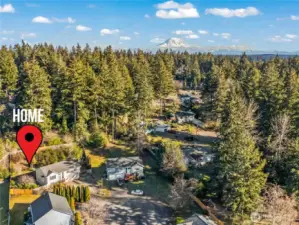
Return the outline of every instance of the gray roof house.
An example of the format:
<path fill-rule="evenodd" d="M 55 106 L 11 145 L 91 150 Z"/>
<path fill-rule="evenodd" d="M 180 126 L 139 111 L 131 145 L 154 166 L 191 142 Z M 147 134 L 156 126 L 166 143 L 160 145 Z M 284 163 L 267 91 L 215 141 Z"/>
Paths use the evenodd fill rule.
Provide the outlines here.
<path fill-rule="evenodd" d="M 63 161 L 52 164 L 36 169 L 36 178 L 37 182 L 41 185 L 49 185 L 62 181 L 68 181 L 72 180 L 77 179 L 80 177 L 81 165 L 79 162 L 73 161 Z"/>
<path fill-rule="evenodd" d="M 185 220 L 184 222 L 179 224 L 180 225 L 218 225 L 213 221 L 208 217 L 208 216 L 196 214 L 193 214 L 192 216 L 186 219 Z"/>
<path fill-rule="evenodd" d="M 47 192 L 41 196 L 33 202 L 31 204 L 28 209 L 28 213 L 29 213 L 27 221 L 24 222 L 25 225 L 74 225 L 74 215 L 65 197 L 59 196 L 55 194 Z"/>
<path fill-rule="evenodd" d="M 119 158 L 108 158 L 106 164 L 107 179 L 110 180 L 124 179 L 126 175 L 134 174 L 138 176 L 143 177 L 144 175 L 143 169 L 144 167 L 142 161 L 139 157 L 121 157 Z"/>
<path fill-rule="evenodd" d="M 179 124 L 191 122 L 195 119 L 195 113 L 194 113 L 191 111 L 179 111 L 181 112 L 177 112 L 175 116 L 176 116 L 176 119 Z"/>

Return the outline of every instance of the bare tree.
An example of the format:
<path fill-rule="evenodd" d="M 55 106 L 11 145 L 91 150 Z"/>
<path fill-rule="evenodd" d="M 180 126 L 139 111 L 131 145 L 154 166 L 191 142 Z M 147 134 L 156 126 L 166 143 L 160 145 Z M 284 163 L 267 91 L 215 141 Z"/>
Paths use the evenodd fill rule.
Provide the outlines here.
<path fill-rule="evenodd" d="M 88 224 L 90 225 L 94 225 L 103 224 L 103 222 L 105 219 L 107 214 L 107 210 L 105 206 L 105 203 L 99 198 L 97 198 L 93 196 L 88 203 L 84 204 L 79 209 L 88 214 Z"/>
<path fill-rule="evenodd" d="M 18 177 L 17 180 L 18 183 L 23 185 L 26 184 L 36 184 L 36 181 L 34 177 L 29 175 L 22 175 Z"/>
<path fill-rule="evenodd" d="M 264 196 L 263 213 L 264 211 L 271 222 L 272 225 L 291 225 L 295 220 L 297 216 L 296 203 L 295 199 L 291 197 L 288 196 L 282 188 L 278 185 L 270 185 L 265 191 Z"/>
<path fill-rule="evenodd" d="M 184 155 L 181 149 L 180 144 L 179 142 L 171 141 L 165 141 L 164 143 L 163 141 L 164 152 L 162 161 L 161 170 L 167 174 L 172 176 L 176 174 L 177 173 L 186 171 L 187 167 L 185 162 Z"/>
<path fill-rule="evenodd" d="M 274 156 L 276 161 L 280 160 L 283 154 L 286 153 L 288 146 L 289 142 L 288 135 L 290 131 L 290 118 L 287 114 L 283 114 L 274 118 L 271 124 L 272 135 L 271 138 L 269 146 L 270 150 L 274 153 Z"/>
<path fill-rule="evenodd" d="M 258 141 L 260 141 L 259 132 L 258 134 L 257 125 L 257 120 L 258 122 L 260 115 L 256 112 L 258 111 L 258 107 L 256 103 L 252 101 L 251 101 L 247 103 L 244 99 L 245 110 L 245 114 L 244 116 L 246 123 L 245 125 L 248 130 L 254 138 Z"/>
<path fill-rule="evenodd" d="M 171 187 L 170 197 L 171 201 L 171 206 L 175 209 L 181 209 L 186 207 L 191 200 L 190 195 L 195 188 L 197 183 L 198 182 L 194 179 L 187 180 L 182 177 L 184 176 L 180 176 L 176 177 L 174 182 L 172 186 Z"/>

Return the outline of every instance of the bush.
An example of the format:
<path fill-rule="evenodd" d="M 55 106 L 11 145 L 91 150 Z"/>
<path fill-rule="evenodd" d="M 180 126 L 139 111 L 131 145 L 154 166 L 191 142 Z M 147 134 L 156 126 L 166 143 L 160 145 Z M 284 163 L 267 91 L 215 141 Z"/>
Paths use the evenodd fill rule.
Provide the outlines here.
<path fill-rule="evenodd" d="M 63 142 L 63 140 L 59 137 L 53 137 L 49 139 L 47 145 L 49 146 L 62 144 Z"/>
<path fill-rule="evenodd" d="M 56 149 L 51 149 L 51 148 L 41 151 L 37 152 L 37 155 L 36 153 L 35 158 L 34 163 L 39 167 L 65 160 L 70 159 L 74 159 L 78 160 L 81 159 L 83 151 L 81 148 L 76 145 L 70 147 L 66 146 L 60 147 Z"/>
<path fill-rule="evenodd" d="M 0 179 L 4 179 L 8 177 L 9 177 L 9 173 L 8 169 L 1 167 L 0 168 Z"/>
<path fill-rule="evenodd" d="M 75 215 L 75 225 L 82 225 L 81 213 L 80 212 L 76 212 Z"/>
<path fill-rule="evenodd" d="M 184 222 L 184 218 L 180 217 L 176 217 L 176 224 L 180 224 Z"/>
<path fill-rule="evenodd" d="M 47 132 L 44 137 L 43 144 L 43 145 L 47 146 L 58 145 L 63 143 L 63 141 L 57 133 L 53 132 Z"/>
<path fill-rule="evenodd" d="M 104 133 L 100 132 L 95 132 L 97 133 L 93 133 L 89 138 L 88 142 L 88 146 L 92 147 L 93 148 L 102 147 L 106 147 L 108 143 L 108 139 L 106 135 Z"/>

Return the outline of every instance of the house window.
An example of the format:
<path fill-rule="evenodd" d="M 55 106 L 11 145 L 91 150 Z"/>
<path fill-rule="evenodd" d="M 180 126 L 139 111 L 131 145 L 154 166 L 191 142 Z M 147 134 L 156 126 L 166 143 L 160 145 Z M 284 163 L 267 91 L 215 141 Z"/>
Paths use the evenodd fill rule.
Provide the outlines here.
<path fill-rule="evenodd" d="M 56 180 L 56 175 L 52 175 L 51 177 L 50 175 L 50 180 Z"/>

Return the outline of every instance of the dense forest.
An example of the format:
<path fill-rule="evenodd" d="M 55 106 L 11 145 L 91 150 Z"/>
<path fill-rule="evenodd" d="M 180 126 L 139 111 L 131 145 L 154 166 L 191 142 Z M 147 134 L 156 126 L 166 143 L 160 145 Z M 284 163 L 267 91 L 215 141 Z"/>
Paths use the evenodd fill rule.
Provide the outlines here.
<path fill-rule="evenodd" d="M 136 123 L 146 120 L 152 113 L 152 100 L 159 100 L 162 105 L 169 95 L 176 92 L 178 88 L 192 89 L 200 92 L 204 103 L 199 107 L 193 108 L 197 118 L 214 123 L 213 128 L 219 135 L 219 140 L 214 147 L 217 155 L 215 177 L 206 183 L 206 194 L 214 193 L 235 218 L 250 215 L 257 207 L 261 196 L 265 191 L 266 183 L 279 184 L 290 196 L 295 195 L 299 196 L 299 57 L 283 59 L 278 57 L 268 60 L 250 60 L 245 54 L 241 56 L 217 56 L 210 54 L 166 51 L 149 52 L 138 50 L 113 50 L 110 46 L 105 49 L 76 46 L 71 49 L 47 44 L 29 45 L 24 42 L 11 47 L 2 46 L 0 53 L 0 108 L 1 112 L 0 119 L 1 135 L 5 136 L 7 132 L 17 129 L 17 125 L 12 123 L 12 108 L 44 108 L 45 122 L 39 126 L 45 131 L 55 130 L 63 134 L 72 133 L 77 141 L 83 140 L 87 135 L 99 130 L 116 138 L 120 136 L 136 135 Z"/>

